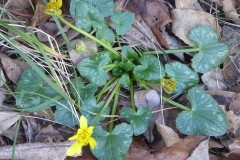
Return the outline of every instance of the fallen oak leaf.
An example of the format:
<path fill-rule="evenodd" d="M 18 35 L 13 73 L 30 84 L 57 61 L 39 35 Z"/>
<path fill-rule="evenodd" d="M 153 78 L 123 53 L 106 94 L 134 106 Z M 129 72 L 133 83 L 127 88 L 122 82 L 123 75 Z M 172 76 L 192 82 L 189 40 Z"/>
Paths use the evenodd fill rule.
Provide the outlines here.
<path fill-rule="evenodd" d="M 72 142 L 68 141 L 64 142 L 54 143 L 33 143 L 17 144 L 15 147 L 15 159 L 34 160 L 44 159 L 59 160 L 64 160 L 66 157 L 66 153 L 67 149 L 71 146 Z M 11 159 L 12 157 L 12 146 L 7 146 L 5 147 L 0 147 L 0 155 L 1 159 Z"/>

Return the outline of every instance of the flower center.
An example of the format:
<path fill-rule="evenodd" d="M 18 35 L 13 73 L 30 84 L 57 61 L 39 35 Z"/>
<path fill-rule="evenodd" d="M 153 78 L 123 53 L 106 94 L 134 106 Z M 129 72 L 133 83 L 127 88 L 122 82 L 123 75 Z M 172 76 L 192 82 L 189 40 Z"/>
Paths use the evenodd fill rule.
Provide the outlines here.
<path fill-rule="evenodd" d="M 82 129 L 82 130 L 78 135 L 78 139 L 77 139 L 79 143 L 80 143 L 84 146 L 88 145 L 89 141 L 89 139 L 91 136 L 87 131 L 86 129 Z"/>

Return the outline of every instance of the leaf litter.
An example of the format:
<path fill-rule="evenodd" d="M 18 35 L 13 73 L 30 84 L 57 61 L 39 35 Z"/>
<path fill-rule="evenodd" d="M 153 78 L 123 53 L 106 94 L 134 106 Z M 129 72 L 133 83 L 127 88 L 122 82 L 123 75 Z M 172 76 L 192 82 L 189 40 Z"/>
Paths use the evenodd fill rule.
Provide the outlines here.
<path fill-rule="evenodd" d="M 229 139 L 226 134 L 221 138 L 217 137 L 213 139 L 220 145 L 215 145 L 215 147 L 208 147 L 211 143 L 212 139 L 198 136 L 184 136 L 177 131 L 176 128 L 167 126 L 161 119 L 156 119 L 160 117 L 155 114 L 150 122 L 150 126 L 142 139 L 134 139 L 125 159 L 138 159 L 144 157 L 148 159 L 208 159 L 217 148 L 222 147 L 229 152 L 220 155 L 222 150 L 218 150 L 218 154 L 214 153 L 216 157 L 221 156 L 235 159 L 239 159 L 240 145 L 239 137 L 240 135 L 240 109 L 239 111 L 240 98 L 239 94 L 240 90 L 239 83 L 240 72 L 239 43 L 239 12 L 237 8 L 240 4 L 238 0 L 225 0 L 221 1 L 215 0 L 211 0 L 212 4 L 207 1 L 203 4 L 202 1 L 187 1 L 175 0 L 175 2 L 170 2 L 139 0 L 134 0 L 127 3 L 123 0 L 117 0 L 124 7 L 119 7 L 122 11 L 126 10 L 135 13 L 135 20 L 130 30 L 122 37 L 127 44 L 134 46 L 142 45 L 146 48 L 159 50 L 163 47 L 167 48 L 173 45 L 177 48 L 188 45 L 195 46 L 188 36 L 192 28 L 196 26 L 203 25 L 213 26 L 218 32 L 218 37 L 221 37 L 223 41 L 229 44 L 231 51 L 230 55 L 223 65 L 218 68 L 207 73 L 202 74 L 202 84 L 206 87 L 217 102 L 221 104 L 228 121 L 228 129 L 227 134 L 232 134 Z M 53 123 L 46 125 L 44 121 L 50 118 L 43 114 L 43 121 L 36 118 L 36 122 L 30 122 L 24 118 L 22 126 L 26 131 L 20 133 L 25 135 L 27 140 L 34 143 L 16 144 L 16 159 L 48 159 L 64 159 L 66 150 L 71 144 L 68 142 L 60 142 L 65 140 L 69 137 L 58 131 L 60 126 L 53 126 Z M 35 5 L 34 14 L 28 14 L 33 12 L 31 4 L 21 0 L 16 1 L 12 1 L 7 9 L 17 8 L 21 10 L 28 9 L 28 13 L 20 15 L 21 19 L 32 26 L 39 28 L 55 38 L 59 33 L 52 22 L 51 18 L 43 12 L 44 4 L 40 1 L 31 2 Z M 7 81 L 17 83 L 22 73 L 27 67 L 26 63 L 21 60 L 16 60 L 15 56 L 6 56 L 4 53 L 0 55 L 2 68 L 1 77 L 8 77 Z M 144 106 L 149 108 L 152 112 L 159 110 L 164 114 L 168 111 L 162 111 L 162 103 L 157 92 L 153 90 L 135 92 L 135 103 L 138 108 Z M 5 143 L 9 140 L 3 132 L 10 131 L 14 132 L 16 123 L 20 117 L 19 112 L 7 111 L 1 111 L 0 122 L 0 140 Z M 11 159 L 12 148 L 7 146 L 1 146 L 0 151 L 0 157 L 6 159 Z M 69 47 L 70 57 L 70 61 L 75 64 L 84 59 L 80 56 L 89 56 L 89 53 L 79 55 L 72 52 Z M 1 92 L 2 98 L 1 105 L 6 105 L 3 103 L 12 103 L 11 99 Z M 150 146 L 158 142 L 164 142 L 164 145 L 159 146 L 158 150 L 151 150 Z M 180 58 L 183 63 L 188 64 L 189 56 L 183 53 Z M 75 38 L 79 35 L 66 29 L 67 37 Z M 218 11 L 222 12 L 229 19 L 225 21 L 218 18 Z M 90 42 L 84 38 L 80 38 L 89 45 L 97 51 L 97 45 Z M 60 37 L 58 41 L 61 46 L 68 42 Z M 38 36 L 44 43 L 49 41 L 45 38 Z M 69 42 L 73 45 L 77 43 L 76 39 Z M 31 123 L 33 125 L 39 123 L 33 128 L 28 128 Z M 47 143 L 37 143 L 38 141 L 45 142 L 55 142 L 51 144 Z M 228 145 L 225 145 L 224 137 L 228 141 Z M 19 13 L 11 12 L 19 17 Z M 126 100 L 123 104 L 127 104 L 130 102 Z M 167 121 L 167 116 L 161 117 Z M 66 6 L 69 6 L 69 2 L 65 2 Z M 176 118 L 176 114 L 169 116 Z M 45 155 L 46 149 L 49 154 Z M 36 126 L 41 127 L 42 129 L 36 128 Z M 27 134 L 30 131 L 35 133 Z M 139 144 L 138 141 L 144 141 Z M 35 115 L 40 116 L 37 112 Z M 148 141 L 146 144 L 145 137 Z M 70 14 L 66 11 L 65 14 Z"/>

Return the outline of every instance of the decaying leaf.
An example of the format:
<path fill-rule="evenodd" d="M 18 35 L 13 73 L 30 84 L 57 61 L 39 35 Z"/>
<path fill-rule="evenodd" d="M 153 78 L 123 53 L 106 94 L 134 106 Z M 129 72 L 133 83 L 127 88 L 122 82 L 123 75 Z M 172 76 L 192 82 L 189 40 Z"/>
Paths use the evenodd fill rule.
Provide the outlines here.
<path fill-rule="evenodd" d="M 51 16 L 44 13 L 45 4 L 44 4 L 42 0 L 37 0 L 36 3 L 34 15 L 32 19 L 31 25 L 35 27 L 36 26 L 43 24 L 50 16 L 51 18 Z"/>
<path fill-rule="evenodd" d="M 230 18 L 234 23 L 239 24 L 240 24 L 240 21 L 239 16 L 236 10 L 235 5 L 235 1 L 233 0 L 223 0 L 222 3 L 223 7 L 223 11 L 224 11 L 226 17 Z"/>
<path fill-rule="evenodd" d="M 198 146 L 193 152 L 190 157 L 187 158 L 187 160 L 209 160 L 209 152 L 208 154 L 209 150 L 208 152 L 209 148 L 209 139 L 205 139 L 207 140 L 202 141 Z"/>
<path fill-rule="evenodd" d="M 202 25 L 206 25 L 210 26 L 214 28 L 217 28 L 216 21 L 215 17 L 213 15 L 206 12 L 201 11 L 197 11 L 188 9 L 173 9 L 171 12 L 173 24 L 172 22 L 172 29 L 173 33 L 187 44 L 191 46 L 195 45 L 189 40 L 189 33 L 193 27 L 199 26 Z"/>
<path fill-rule="evenodd" d="M 146 23 L 149 28 L 150 28 L 152 33 L 153 33 L 155 38 L 156 38 L 157 42 L 163 46 L 167 47 L 167 44 L 162 34 L 159 29 L 164 26 L 171 22 L 171 18 L 170 18 L 168 10 L 163 2 L 156 1 L 152 1 L 140 0 L 142 1 L 134 0 L 130 0 L 132 1 L 127 1 L 125 9 L 129 11 L 135 13 L 133 14 L 141 16 Z M 148 32 L 147 35 L 149 34 Z"/>
<path fill-rule="evenodd" d="M 159 124 L 156 120 L 157 129 L 158 131 L 161 135 L 164 141 L 166 146 L 169 147 L 170 147 L 181 140 L 177 134 L 174 130 L 167 126 Z"/>
<path fill-rule="evenodd" d="M 21 76 L 22 73 L 28 66 L 29 65 L 25 62 L 9 58 L 9 57 L 4 54 L 0 53 L 0 56 L 1 62 L 6 73 L 9 79 L 13 81 L 14 83 L 18 83 L 17 82 Z"/>
<path fill-rule="evenodd" d="M 20 144 L 16 145 L 15 150 L 15 159 L 34 160 L 49 160 L 47 159 L 56 160 L 64 160 L 66 157 L 66 153 L 67 149 L 71 146 L 73 142 L 69 141 L 65 142 L 53 143 L 30 143 Z M 0 155 L 1 159 L 11 159 L 12 157 L 12 146 L 7 146 L 5 147 L 0 147 Z"/>
<path fill-rule="evenodd" d="M 223 41 L 229 45 L 230 51 L 230 55 L 229 57 L 224 63 L 223 71 L 224 77 L 226 80 L 230 85 L 234 85 L 235 83 L 240 81 L 240 70 L 239 72 L 240 64 L 240 58 L 239 51 L 240 47 L 239 43 L 240 39 L 240 29 L 237 27 L 229 26 L 225 25 L 223 26 L 222 37 Z"/>
<path fill-rule="evenodd" d="M 206 85 L 207 89 L 212 90 L 227 90 L 227 84 L 224 79 L 222 72 L 219 68 L 217 68 L 209 72 L 205 73 L 201 76 L 201 78 L 204 84 Z"/>
<path fill-rule="evenodd" d="M 150 153 L 149 149 L 147 148 L 145 144 L 142 144 L 143 141 L 139 138 L 137 139 L 133 139 L 133 141 L 129 150 L 126 156 L 126 160 L 136 160 L 143 159 L 144 156 L 144 159 L 151 160 L 155 160 L 154 156 Z"/>
<path fill-rule="evenodd" d="M 38 134 L 37 134 L 35 138 L 35 142 L 61 142 L 63 139 L 62 135 L 51 125 L 48 125 L 48 126 L 40 130 Z"/>
<path fill-rule="evenodd" d="M 235 115 L 233 111 L 232 110 L 228 111 L 226 111 L 226 107 L 225 106 L 221 106 L 221 107 L 225 113 L 227 117 L 228 121 L 228 131 L 232 131 L 234 133 L 240 126 L 240 117 Z"/>
<path fill-rule="evenodd" d="M 236 93 L 233 97 L 229 106 L 229 109 L 233 111 L 235 115 L 236 115 L 240 116 L 240 106 L 239 108 L 240 100 L 240 93 Z"/>
<path fill-rule="evenodd" d="M 156 159 L 160 159 L 179 160 L 184 160 L 188 158 L 191 153 L 206 137 L 202 136 L 188 136 L 173 145 L 171 147 L 165 148 L 162 151 L 155 154 Z"/>
<path fill-rule="evenodd" d="M 199 10 L 203 10 L 197 0 L 183 0 L 185 1 L 181 0 L 175 0 L 175 3 L 176 9 L 188 9 Z"/>
<path fill-rule="evenodd" d="M 51 22 L 46 22 L 38 26 L 38 30 L 39 29 L 50 35 L 54 38 L 55 38 L 59 30 L 56 24 Z M 40 32 L 37 32 L 37 34 L 39 41 L 43 42 L 47 42 L 53 40 L 49 38 L 44 34 Z"/>
<path fill-rule="evenodd" d="M 1 134 L 17 122 L 20 117 L 19 113 L 18 112 L 8 111 L 0 111 L 0 134 Z"/>

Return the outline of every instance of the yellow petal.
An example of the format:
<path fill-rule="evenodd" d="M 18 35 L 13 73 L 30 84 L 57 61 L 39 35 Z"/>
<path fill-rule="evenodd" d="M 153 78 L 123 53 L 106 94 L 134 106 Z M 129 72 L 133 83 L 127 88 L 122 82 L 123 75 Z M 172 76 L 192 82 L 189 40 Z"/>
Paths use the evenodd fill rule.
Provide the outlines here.
<path fill-rule="evenodd" d="M 80 119 L 80 128 L 83 129 L 87 129 L 88 128 L 87 119 L 83 116 L 81 116 Z"/>
<path fill-rule="evenodd" d="M 70 147 L 67 151 L 66 154 L 68 156 L 72 156 L 77 153 L 78 154 L 80 154 L 82 149 L 82 145 L 80 143 L 76 142 L 71 146 Z"/>
<path fill-rule="evenodd" d="M 62 0 L 57 0 L 57 4 L 59 8 L 62 6 Z"/>
<path fill-rule="evenodd" d="M 76 135 L 73 136 L 68 139 L 69 140 L 76 140 L 78 136 Z"/>
<path fill-rule="evenodd" d="M 87 129 L 87 132 L 91 135 L 92 135 L 94 127 L 93 126 L 89 126 Z"/>
<path fill-rule="evenodd" d="M 94 138 L 90 137 L 89 142 L 91 149 L 94 149 L 96 146 L 96 142 Z"/>

